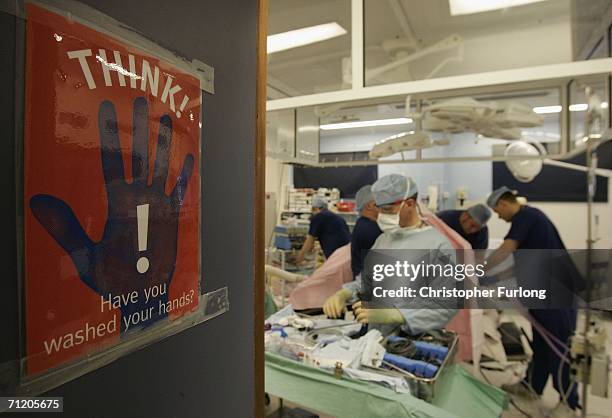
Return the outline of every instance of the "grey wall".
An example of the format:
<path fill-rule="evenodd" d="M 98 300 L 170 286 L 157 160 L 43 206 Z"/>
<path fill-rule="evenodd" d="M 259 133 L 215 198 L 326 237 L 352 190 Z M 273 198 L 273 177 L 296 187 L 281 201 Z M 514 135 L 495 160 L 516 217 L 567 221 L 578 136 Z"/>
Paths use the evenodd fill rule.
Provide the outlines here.
<path fill-rule="evenodd" d="M 0 65 L 0 133 L 3 143 L 3 149 L 0 153 L 0 188 L 2 195 L 0 199 L 0 230 L 5 231 L 0 239 L 0 251 L 3 270 L 0 281 L 0 382 L 13 383 L 19 366 L 14 360 L 18 358 L 19 352 L 19 330 L 17 320 L 19 313 L 17 278 L 16 202 L 15 129 L 15 87 L 17 83 L 14 65 Z M 15 34 L 18 30 L 19 21 L 11 15 L 0 13 L 0 63 L 14 63 L 16 59 L 16 43 Z M 3 383 L 0 383 L 0 393 L 2 393 Z"/>
<path fill-rule="evenodd" d="M 147 0 L 85 0 L 87 4 L 138 30 L 159 44 L 184 56 L 199 59 L 215 67 L 215 95 L 205 95 L 203 101 L 203 150 L 202 155 L 203 195 L 203 289 L 209 291 L 228 285 L 231 311 L 220 317 L 127 356 L 107 366 L 51 391 L 48 395 L 64 396 L 65 417 L 245 417 L 253 415 L 253 198 L 253 168 L 254 164 L 257 0 Z M 15 273 L 15 237 L 10 234 L 14 227 L 15 167 L 10 143 L 0 154 L 0 181 L 4 196 L 1 201 L 3 272 L 0 282 L 0 363 L 14 357 L 18 339 Z M 14 76 L 6 66 L 0 66 L 3 72 L 0 83 L 3 136 L 10 139 L 14 104 L 11 95 L 5 94 L 14 82 Z M 0 36 L 3 62 L 10 62 L 13 39 Z M 2 14 L 0 27 L 3 34 L 15 30 L 10 16 Z"/>

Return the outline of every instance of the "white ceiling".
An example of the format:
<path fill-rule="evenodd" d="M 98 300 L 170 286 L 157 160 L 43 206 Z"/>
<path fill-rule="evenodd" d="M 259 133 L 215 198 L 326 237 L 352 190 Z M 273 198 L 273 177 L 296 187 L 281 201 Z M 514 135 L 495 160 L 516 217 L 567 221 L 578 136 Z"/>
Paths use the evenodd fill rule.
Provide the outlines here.
<path fill-rule="evenodd" d="M 572 32 L 573 39 L 574 55 L 580 54 L 585 47 L 593 31 L 597 31 L 601 23 L 602 16 L 606 15 L 612 5 L 612 0 L 573 0 L 571 5 L 572 21 L 572 25 L 574 29 Z"/>
<path fill-rule="evenodd" d="M 488 12 L 451 17 L 447 0 L 365 0 L 365 48 L 366 68 L 371 69 L 394 61 L 397 57 L 383 49 L 383 42 L 395 39 L 413 39 L 417 49 L 426 47 L 452 34 L 458 34 L 464 39 L 465 51 L 463 61 L 449 64 L 443 67 L 438 76 L 461 74 L 567 61 L 572 57 L 570 13 L 570 0 L 549 0 L 533 4 Z M 327 41 L 268 55 L 269 99 L 348 88 L 342 81 L 342 57 L 350 57 L 350 0 L 269 0 L 269 34 L 335 21 L 348 30 L 348 34 Z M 430 55 L 418 62 L 388 72 L 369 82 L 376 84 L 422 78 L 444 58 L 453 55 L 455 50 Z M 415 49 L 405 48 L 402 53 L 411 54 Z M 596 0 L 610 3 L 612 0 Z"/>
<path fill-rule="evenodd" d="M 483 35 L 518 27 L 531 27 L 535 25 L 543 24 L 549 21 L 569 16 L 569 0 L 550 0 L 523 6 L 474 14 L 455 16 L 451 16 L 449 11 L 448 0 L 399 0 L 400 4 L 418 40 L 423 44 L 432 43 L 453 33 L 458 33 L 463 36 Z M 392 36 L 406 36 L 399 25 L 399 21 L 392 8 L 393 1 L 385 0 L 366 0 L 365 5 L 367 38 L 369 38 L 368 45 L 375 45 Z"/>

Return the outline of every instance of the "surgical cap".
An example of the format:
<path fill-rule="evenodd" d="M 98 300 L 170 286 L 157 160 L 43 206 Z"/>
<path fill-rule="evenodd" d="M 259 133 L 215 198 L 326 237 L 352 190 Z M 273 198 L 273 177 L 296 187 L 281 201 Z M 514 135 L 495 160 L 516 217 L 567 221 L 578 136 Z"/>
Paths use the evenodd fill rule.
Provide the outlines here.
<path fill-rule="evenodd" d="M 416 185 L 410 178 L 397 174 L 392 174 L 381 177 L 373 184 L 371 190 L 374 197 L 375 201 L 378 206 L 386 205 L 407 199 L 407 198 L 415 195 L 419 191 Z"/>
<path fill-rule="evenodd" d="M 367 185 L 360 188 L 356 194 L 355 198 L 356 202 L 356 207 L 357 211 L 361 212 L 367 203 L 374 200 L 374 197 L 372 193 L 372 185 Z"/>
<path fill-rule="evenodd" d="M 509 192 L 515 194 L 516 194 L 516 192 L 505 186 L 503 186 L 495 190 L 488 196 L 487 201 L 487 205 L 493 209 L 496 205 L 501 196 Z"/>
<path fill-rule="evenodd" d="M 483 204 L 477 204 L 467 209 L 468 214 L 477 222 L 483 227 L 491 217 L 491 211 Z"/>
<path fill-rule="evenodd" d="M 328 207 L 327 202 L 323 197 L 319 196 L 314 196 L 312 200 L 312 207 L 315 208 L 326 208 Z"/>

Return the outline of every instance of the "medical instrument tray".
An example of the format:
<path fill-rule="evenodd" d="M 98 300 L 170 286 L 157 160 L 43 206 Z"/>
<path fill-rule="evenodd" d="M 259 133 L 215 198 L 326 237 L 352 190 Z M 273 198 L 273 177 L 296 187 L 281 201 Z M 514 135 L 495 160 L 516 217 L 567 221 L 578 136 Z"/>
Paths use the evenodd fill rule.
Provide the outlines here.
<path fill-rule="evenodd" d="M 375 370 L 379 373 L 397 377 L 398 376 L 403 377 L 407 382 L 413 395 L 428 402 L 434 398 L 438 390 L 439 383 L 443 378 L 449 367 L 453 364 L 458 348 L 458 337 L 456 333 L 446 330 L 436 330 L 436 332 L 444 335 L 444 344 L 439 344 L 443 339 L 438 339 L 434 336 L 426 335 L 415 340 L 422 341 L 433 342 L 444 346 L 448 348 L 448 353 L 433 377 L 429 378 L 421 377 L 399 368 L 388 369 L 380 367 L 367 367 Z"/>

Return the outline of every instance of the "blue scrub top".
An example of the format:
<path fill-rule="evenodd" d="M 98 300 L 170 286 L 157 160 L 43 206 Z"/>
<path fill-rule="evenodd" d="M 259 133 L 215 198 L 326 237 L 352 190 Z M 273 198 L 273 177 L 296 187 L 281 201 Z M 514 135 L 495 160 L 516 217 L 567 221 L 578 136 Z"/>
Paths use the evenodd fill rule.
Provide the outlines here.
<path fill-rule="evenodd" d="M 326 208 L 312 217 L 310 221 L 310 226 L 308 234 L 318 239 L 322 249 L 326 258 L 329 258 L 335 250 L 349 243 L 351 239 L 351 235 L 348 227 L 344 219 L 328 210 Z"/>
<path fill-rule="evenodd" d="M 513 216 L 511 229 L 504 239 L 512 239 L 518 242 L 518 249 L 566 249 L 555 226 L 545 214 L 539 209 L 529 206 L 522 206 L 520 210 Z"/>
<path fill-rule="evenodd" d="M 559 250 L 565 250 L 565 246 L 555 226 L 543 212 L 536 208 L 529 206 L 524 206 L 512 217 L 512 227 L 504 239 L 514 239 L 518 244 L 517 250 L 558 250 L 556 251 L 520 251 L 514 253 L 514 257 L 516 269 L 517 284 L 532 289 L 554 289 L 554 304 L 550 302 L 551 308 L 568 307 L 573 307 L 575 302 L 574 293 L 577 289 L 585 289 L 583 279 L 569 256 L 564 256 Z"/>
<path fill-rule="evenodd" d="M 363 267 L 363 251 L 371 249 L 378 236 L 383 233 L 376 222 L 366 217 L 360 216 L 356 222 L 351 239 L 351 267 L 354 278 L 360 273 Z"/>
<path fill-rule="evenodd" d="M 437 213 L 436 215 L 441 219 L 452 229 L 459 233 L 464 239 L 470 243 L 472 249 L 488 249 L 488 240 L 489 236 L 488 231 L 488 227 L 484 226 L 480 231 L 472 234 L 466 234 L 461 227 L 459 219 L 463 211 L 461 210 L 445 210 Z"/>

